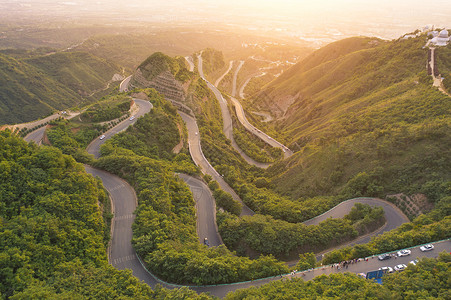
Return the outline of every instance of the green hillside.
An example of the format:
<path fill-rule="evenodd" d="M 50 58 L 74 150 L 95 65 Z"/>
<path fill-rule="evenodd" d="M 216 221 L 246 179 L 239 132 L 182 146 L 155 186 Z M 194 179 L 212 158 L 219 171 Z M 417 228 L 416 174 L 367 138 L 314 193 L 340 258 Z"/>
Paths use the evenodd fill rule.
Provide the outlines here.
<path fill-rule="evenodd" d="M 6 55 L 0 54 L 0 124 L 10 123 L 18 123 L 26 121 L 30 121 L 49 114 L 54 110 L 72 106 L 80 100 L 79 96 L 73 91 L 59 83 L 37 68 L 25 62 L 17 60 Z"/>
<path fill-rule="evenodd" d="M 383 196 L 394 193 L 423 193 L 433 200 L 431 188 L 449 180 L 450 170 L 450 117 L 451 104 L 449 97 L 436 90 L 426 72 L 427 49 L 422 49 L 424 36 L 414 39 L 386 42 L 365 38 L 354 38 L 341 41 L 319 50 L 286 72 L 278 79 L 267 85 L 261 93 L 253 99 L 253 105 L 267 110 L 279 108 L 288 97 L 293 101 L 282 117 L 272 123 L 273 128 L 282 134 L 278 138 L 286 141 L 293 150 L 298 151 L 292 158 L 276 165 L 269 170 L 278 191 L 295 199 L 302 196 L 339 195 L 344 198 L 358 196 Z"/>
<path fill-rule="evenodd" d="M 184 82 L 189 79 L 190 73 L 186 68 L 184 58 L 181 57 L 173 58 L 160 52 L 156 52 L 150 56 L 142 63 L 138 67 L 139 70 L 141 70 L 142 74 L 146 80 L 151 81 L 156 77 L 162 73 L 168 71 L 179 81 Z"/>
<path fill-rule="evenodd" d="M 224 56 L 222 52 L 211 48 L 206 48 L 208 49 L 203 50 L 202 54 L 203 66 L 203 71 L 205 75 L 206 76 L 210 78 L 212 74 L 216 74 L 219 73 L 219 75 L 213 77 L 215 77 L 215 78 L 220 76 L 228 68 L 228 64 L 226 65 L 224 60 Z"/>
<path fill-rule="evenodd" d="M 83 96 L 88 96 L 95 91 L 105 88 L 107 82 L 111 80 L 114 74 L 123 72 L 120 67 L 111 62 L 84 52 L 60 52 L 52 55 L 38 57 L 26 60 L 26 62 L 37 67 L 50 76 L 73 91 Z"/>
<path fill-rule="evenodd" d="M 443 80 L 443 84 L 445 88 L 448 93 L 451 93 L 451 44 L 450 44 L 446 47 L 439 47 L 435 50 L 436 54 L 437 68 L 439 74 L 444 78 Z"/>
<path fill-rule="evenodd" d="M 60 110 L 80 104 L 83 98 L 91 95 L 104 89 L 115 73 L 121 73 L 121 69 L 112 63 L 87 53 L 76 52 L 72 53 L 63 52 L 54 54 L 21 59 L 0 53 L 0 124 L 8 124 L 26 122 L 46 116 L 56 110 Z"/>

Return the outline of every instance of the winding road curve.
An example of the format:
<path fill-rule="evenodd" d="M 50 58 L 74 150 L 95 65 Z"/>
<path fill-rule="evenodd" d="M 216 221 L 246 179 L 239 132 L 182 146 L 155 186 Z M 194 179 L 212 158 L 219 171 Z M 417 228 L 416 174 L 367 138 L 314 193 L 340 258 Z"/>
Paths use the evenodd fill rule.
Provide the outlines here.
<path fill-rule="evenodd" d="M 197 166 L 201 169 L 202 173 L 210 175 L 213 179 L 217 181 L 221 188 L 226 192 L 232 195 L 233 198 L 238 201 L 242 204 L 242 210 L 241 215 L 253 215 L 254 213 L 251 209 L 244 204 L 241 199 L 229 185 L 225 181 L 221 175 L 214 169 L 205 157 L 203 153 L 201 148 L 199 132 L 197 124 L 195 119 L 187 114 L 180 111 L 179 110 L 179 114 L 185 122 L 188 132 L 189 150 L 193 160 Z"/>
<path fill-rule="evenodd" d="M 101 179 L 105 187 L 109 192 L 112 199 L 115 216 L 113 220 L 114 228 L 112 232 L 112 240 L 109 253 L 110 263 L 115 267 L 121 270 L 130 268 L 135 276 L 146 283 L 153 288 L 160 283 L 163 287 L 170 288 L 182 287 L 179 285 L 168 284 L 158 279 L 144 268 L 137 256 L 131 244 L 132 231 L 131 228 L 134 218 L 134 211 L 137 205 L 136 195 L 132 187 L 126 182 L 120 178 L 112 174 L 85 166 L 87 172 Z M 430 252 L 420 252 L 417 246 L 412 251 L 412 255 L 408 257 L 403 257 L 388 262 L 370 258 L 368 262 L 361 262 L 350 266 L 349 269 L 341 270 L 333 269 L 326 267 L 304 272 L 305 276 L 300 273 L 293 276 L 289 275 L 278 276 L 249 282 L 200 287 L 188 286 L 192 289 L 198 292 L 207 292 L 219 297 L 224 297 L 227 293 L 238 289 L 261 285 L 284 278 L 299 277 L 308 280 L 320 275 L 342 272 L 352 272 L 357 273 L 370 271 L 386 265 L 393 266 L 400 263 L 407 263 L 417 257 L 425 256 L 430 257 L 436 257 L 440 251 L 449 250 L 451 246 L 450 240 L 435 244 L 435 250 Z M 341 215 L 357 201 L 366 200 L 364 199 L 355 199 L 344 202 L 328 212 L 311 220 L 316 223 L 330 216 Z M 190 185 L 191 189 L 202 187 L 204 184 L 191 177 L 183 178 L 185 175 L 180 176 Z M 197 209 L 204 205 L 199 203 Z M 399 215 L 394 218 L 400 219 Z"/>
<path fill-rule="evenodd" d="M 247 119 L 243 108 L 239 100 L 235 98 L 236 92 L 236 86 L 237 76 L 239 71 L 244 63 L 244 61 L 241 61 L 239 66 L 236 71 L 234 75 L 233 82 L 233 88 L 231 100 L 235 108 L 238 119 L 243 126 L 250 132 L 262 140 L 269 145 L 273 147 L 282 149 L 284 153 L 284 158 L 286 159 L 293 155 L 293 152 L 287 147 L 274 139 L 251 124 Z"/>
<path fill-rule="evenodd" d="M 132 75 L 131 75 L 127 77 L 120 83 L 119 90 L 119 92 L 127 92 L 128 90 L 128 86 L 132 77 Z"/>
<path fill-rule="evenodd" d="M 61 117 L 62 116 L 66 119 L 71 119 L 79 115 L 81 113 L 79 112 L 69 112 L 65 115 L 62 115 L 59 113 L 54 114 L 48 117 L 41 120 L 39 120 L 27 123 L 20 124 L 12 126 L 11 127 L 20 129 L 24 127 L 30 128 L 34 127 L 38 125 L 44 124 L 51 121 Z M 46 126 L 44 126 L 31 132 L 27 135 L 24 138 L 25 141 L 30 142 L 30 141 L 35 143 L 40 146 L 44 137 Z"/>
<path fill-rule="evenodd" d="M 130 125 L 136 123 L 137 119 L 147 113 L 153 108 L 152 104 L 148 101 L 134 98 L 135 104 L 139 106 L 139 111 L 134 115 L 135 117 L 131 122 L 128 118 L 106 132 L 104 134 L 105 138 L 101 140 L 98 138 L 94 140 L 90 143 L 86 149 L 89 154 L 93 154 L 96 159 L 100 156 L 100 146 L 105 143 L 105 141 L 109 139 L 114 135 L 126 129 Z"/>
<path fill-rule="evenodd" d="M 233 66 L 234 61 L 233 60 L 229 62 L 229 66 L 225 73 L 218 78 L 215 83 L 215 86 L 218 87 L 220 83 L 228 73 L 229 73 Z"/>
<path fill-rule="evenodd" d="M 223 97 L 220 91 L 212 84 L 206 79 L 203 73 L 202 58 L 201 53 L 198 56 L 198 71 L 201 77 L 207 84 L 207 85 L 214 94 L 218 101 L 220 105 L 221 110 L 223 119 L 223 131 L 225 135 L 231 142 L 232 147 L 238 152 L 247 163 L 254 165 L 260 168 L 266 168 L 270 166 L 270 164 L 258 162 L 251 158 L 242 151 L 239 147 L 234 139 L 233 134 L 233 130 L 232 119 L 228 107 L 227 101 Z"/>

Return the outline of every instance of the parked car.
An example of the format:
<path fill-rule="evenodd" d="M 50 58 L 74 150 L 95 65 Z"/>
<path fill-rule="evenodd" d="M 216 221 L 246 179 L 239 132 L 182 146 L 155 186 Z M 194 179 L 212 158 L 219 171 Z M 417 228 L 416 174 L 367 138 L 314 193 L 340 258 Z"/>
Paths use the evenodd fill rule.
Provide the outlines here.
<path fill-rule="evenodd" d="M 135 119 L 135 116 L 131 116 L 129 120 L 132 121 Z"/>
<path fill-rule="evenodd" d="M 393 270 L 393 268 L 387 266 L 379 268 L 379 270 L 387 271 L 385 272 L 387 273 L 391 273 L 395 272 Z"/>
<path fill-rule="evenodd" d="M 431 244 L 426 244 L 428 245 L 421 246 L 420 249 L 422 252 L 430 251 L 434 249 L 434 246 Z"/>
<path fill-rule="evenodd" d="M 411 254 L 411 251 L 406 249 L 402 250 L 401 250 L 397 252 L 397 255 L 400 257 L 407 256 Z"/>
<path fill-rule="evenodd" d="M 394 268 L 395 271 L 402 271 L 406 269 L 408 267 L 404 264 L 398 264 L 400 265 L 396 265 Z"/>
<path fill-rule="evenodd" d="M 409 264 L 417 265 L 416 264 L 418 263 L 418 259 L 416 259 L 409 262 Z"/>
<path fill-rule="evenodd" d="M 380 261 L 386 260 L 391 258 L 392 257 L 388 254 L 381 254 L 383 255 L 379 255 L 378 258 Z"/>
<path fill-rule="evenodd" d="M 105 135 L 101 135 L 100 138 L 100 140 L 103 140 L 105 137 Z"/>

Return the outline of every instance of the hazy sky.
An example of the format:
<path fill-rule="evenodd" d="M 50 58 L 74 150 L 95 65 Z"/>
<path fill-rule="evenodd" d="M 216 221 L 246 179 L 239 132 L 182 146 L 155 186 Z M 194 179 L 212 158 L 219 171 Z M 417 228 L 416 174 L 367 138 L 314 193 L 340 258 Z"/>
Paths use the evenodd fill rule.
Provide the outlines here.
<path fill-rule="evenodd" d="M 219 23 L 255 30 L 275 30 L 296 36 L 312 36 L 315 32 L 320 35 L 348 36 L 353 35 L 374 35 L 386 38 L 396 38 L 403 33 L 410 32 L 429 24 L 433 24 L 440 27 L 451 27 L 451 0 L 437 0 L 433 1 L 417 0 L 0 0 L 0 24 L 2 14 L 10 17 L 17 13 L 25 13 L 37 15 L 41 18 L 45 15 L 62 15 L 71 17 L 109 19 L 113 21 L 132 21 L 165 23 L 169 26 L 177 23 L 201 24 L 207 22 Z"/>

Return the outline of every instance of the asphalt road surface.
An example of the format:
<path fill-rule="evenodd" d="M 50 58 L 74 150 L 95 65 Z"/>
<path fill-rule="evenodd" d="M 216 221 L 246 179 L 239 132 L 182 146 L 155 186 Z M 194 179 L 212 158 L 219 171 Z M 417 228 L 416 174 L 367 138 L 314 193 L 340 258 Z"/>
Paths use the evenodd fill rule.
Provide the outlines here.
<path fill-rule="evenodd" d="M 59 113 L 54 114 L 44 119 L 31 122 L 17 125 L 17 128 L 24 128 L 22 127 L 32 128 L 38 125 L 46 123 L 61 117 L 63 116 L 66 119 L 71 119 L 79 115 L 81 113 L 79 112 L 71 112 L 67 111 L 67 115 L 63 115 Z M 28 142 L 32 141 L 38 145 L 41 145 L 44 135 L 46 127 L 47 126 L 44 126 L 40 128 L 36 130 L 35 130 L 24 137 L 24 140 Z"/>
<path fill-rule="evenodd" d="M 127 77 L 120 83 L 119 90 L 119 92 L 124 92 L 128 91 L 128 86 L 132 77 L 132 75 L 131 75 Z"/>
<path fill-rule="evenodd" d="M 31 141 L 37 144 L 37 145 L 41 145 L 42 143 L 42 142 L 46 128 L 46 126 L 44 126 L 28 134 L 24 139 L 25 141 L 29 142 Z"/>
<path fill-rule="evenodd" d="M 373 237 L 396 228 L 405 223 L 409 222 L 408 218 L 400 209 L 390 202 L 381 199 L 373 198 L 363 198 L 356 198 L 345 201 L 339 204 L 332 209 L 316 217 L 304 222 L 307 225 L 317 225 L 321 222 L 329 218 L 342 218 L 350 212 L 353 206 L 357 203 L 367 204 L 371 206 L 379 206 L 383 208 L 386 221 L 382 227 L 371 233 L 357 238 L 345 244 L 334 248 L 334 249 L 360 244 L 368 243 L 371 239 Z M 332 250 L 327 250 L 317 254 L 317 259 L 321 260 L 321 255 Z M 296 264 L 297 262 L 292 261 L 288 263 L 291 266 Z"/>
<path fill-rule="evenodd" d="M 135 123 L 137 119 L 150 111 L 153 107 L 149 101 L 145 100 L 137 99 L 133 99 L 139 107 L 139 111 L 134 115 L 136 117 L 132 121 L 128 118 L 123 121 L 103 134 L 106 137 L 102 139 L 99 137 L 94 140 L 90 143 L 86 149 L 89 154 L 93 154 L 95 158 L 100 158 L 100 149 L 101 145 L 105 143 L 105 141 L 109 139 L 116 134 L 124 130 L 129 126 Z"/>
<path fill-rule="evenodd" d="M 241 105 L 240 101 L 233 97 L 231 97 L 232 102 L 235 107 L 237 116 L 241 124 L 250 132 L 268 144 L 273 147 L 280 148 L 284 153 L 284 159 L 289 158 L 294 153 L 290 149 L 255 127 L 247 120 L 244 110 Z"/>
<path fill-rule="evenodd" d="M 197 231 L 200 243 L 203 243 L 205 236 L 208 240 L 210 246 L 219 246 L 223 243 L 219 233 L 216 221 L 216 207 L 215 200 L 210 190 L 206 184 L 200 180 L 185 174 L 179 174 L 179 177 L 185 181 L 189 186 L 194 198 L 196 205 Z"/>
<path fill-rule="evenodd" d="M 217 181 L 221 188 L 228 193 L 231 194 L 234 199 L 242 203 L 242 211 L 241 215 L 254 215 L 253 211 L 244 204 L 240 198 L 235 192 L 225 181 L 222 177 L 211 165 L 205 157 L 202 151 L 200 141 L 200 135 L 197 124 L 194 118 L 185 113 L 179 111 L 179 115 L 181 116 L 185 123 L 188 131 L 188 140 L 190 153 L 192 158 L 196 165 L 200 167 L 203 173 L 212 176 L 213 179 Z"/>

